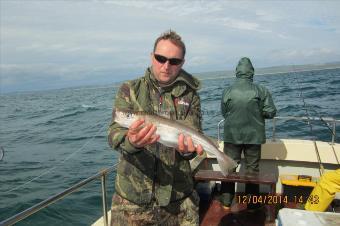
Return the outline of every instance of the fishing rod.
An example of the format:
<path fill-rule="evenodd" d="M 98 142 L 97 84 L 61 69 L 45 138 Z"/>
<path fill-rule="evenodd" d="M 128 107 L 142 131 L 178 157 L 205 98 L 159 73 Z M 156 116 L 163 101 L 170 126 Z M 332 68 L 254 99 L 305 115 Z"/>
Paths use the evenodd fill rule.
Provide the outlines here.
<path fill-rule="evenodd" d="M 333 130 L 330 128 L 329 123 L 326 122 L 320 114 L 316 110 L 312 109 L 309 110 L 311 110 L 318 115 L 319 118 L 321 122 L 323 122 L 326 127 L 332 135 L 332 139 L 333 138 L 331 143 L 331 147 L 335 158 L 337 163 L 340 165 L 340 162 L 337 156 L 334 146 L 334 141 L 337 141 L 336 132 L 335 134 L 335 129 Z M 335 127 L 335 124 L 332 125 Z"/>
<path fill-rule="evenodd" d="M 334 145 L 334 141 L 338 141 L 338 137 L 336 135 L 335 130 L 333 131 L 328 122 L 326 122 L 322 116 L 321 117 L 320 113 L 313 109 L 309 109 L 318 115 L 318 117 L 320 120 L 326 127 L 334 138 L 334 140 L 332 140 L 332 145 Z"/>
<path fill-rule="evenodd" d="M 323 117 L 321 116 L 319 112 L 314 109 L 311 108 L 308 110 L 312 111 L 317 114 L 320 120 L 329 131 L 331 133 L 332 137 L 331 147 L 336 161 L 340 166 L 340 162 L 337 156 L 334 145 L 334 142 L 338 140 L 337 135 L 336 137 L 335 122 L 336 124 L 335 120 L 333 124 L 333 129 L 331 128 L 329 123 L 325 121 Z M 316 143 L 314 140 L 314 145 L 317 149 Z M 297 81 L 298 83 L 298 79 L 296 79 Z"/>
<path fill-rule="evenodd" d="M 293 64 L 293 72 L 295 76 L 295 79 L 300 91 L 300 93 L 299 95 L 303 103 L 303 107 L 305 111 L 305 114 L 307 119 L 307 123 L 309 126 L 313 141 L 315 151 L 319 165 L 319 172 L 320 176 L 322 176 L 324 172 L 324 168 L 323 164 L 321 160 L 320 154 L 317 146 L 315 137 L 312 124 L 312 121 L 310 117 L 305 99 L 302 92 L 302 88 L 300 83 L 297 77 L 297 73 L 295 72 L 295 68 Z"/>

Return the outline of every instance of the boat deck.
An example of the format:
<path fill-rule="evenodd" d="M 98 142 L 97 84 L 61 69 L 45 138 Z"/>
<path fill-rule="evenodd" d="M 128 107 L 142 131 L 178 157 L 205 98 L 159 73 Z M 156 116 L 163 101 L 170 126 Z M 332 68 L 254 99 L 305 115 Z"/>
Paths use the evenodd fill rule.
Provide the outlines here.
<path fill-rule="evenodd" d="M 276 226 L 275 221 L 269 219 L 270 209 L 268 205 L 263 207 L 256 210 L 247 210 L 247 204 L 240 204 L 236 203 L 232 205 L 230 209 L 226 210 L 222 208 L 220 202 L 215 200 L 207 201 L 201 201 L 200 206 L 200 226 Z M 301 205 L 293 203 L 288 203 L 284 205 L 275 205 L 276 212 L 274 213 L 277 214 L 278 210 L 284 207 L 292 208 L 296 209 L 300 209 L 303 207 Z"/>

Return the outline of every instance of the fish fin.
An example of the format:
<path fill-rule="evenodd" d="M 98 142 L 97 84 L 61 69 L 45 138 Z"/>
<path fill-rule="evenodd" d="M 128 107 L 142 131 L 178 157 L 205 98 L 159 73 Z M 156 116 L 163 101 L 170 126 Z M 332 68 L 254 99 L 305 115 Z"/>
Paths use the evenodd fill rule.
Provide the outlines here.
<path fill-rule="evenodd" d="M 116 108 L 113 108 L 112 111 L 112 119 L 115 120 L 116 114 Z"/>
<path fill-rule="evenodd" d="M 162 138 L 160 138 L 160 140 L 158 142 L 168 147 L 177 148 L 177 143 L 171 142 L 172 141 L 162 140 Z"/>
<path fill-rule="evenodd" d="M 217 160 L 219 165 L 221 169 L 222 174 L 225 176 L 227 176 L 227 175 L 235 170 L 237 166 L 237 163 L 232 159 L 230 157 L 223 153 L 220 154 L 222 155 L 217 156 Z"/>
<path fill-rule="evenodd" d="M 204 135 L 216 146 L 214 147 L 217 147 L 218 149 L 219 145 L 217 139 L 216 139 L 212 137 Z"/>

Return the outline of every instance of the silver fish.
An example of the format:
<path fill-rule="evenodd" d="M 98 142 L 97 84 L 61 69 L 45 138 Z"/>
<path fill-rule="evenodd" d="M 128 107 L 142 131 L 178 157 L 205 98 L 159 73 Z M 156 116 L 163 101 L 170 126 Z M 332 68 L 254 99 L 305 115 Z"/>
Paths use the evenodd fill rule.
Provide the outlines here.
<path fill-rule="evenodd" d="M 132 123 L 138 119 L 144 119 L 146 123 L 151 123 L 157 127 L 156 134 L 160 135 L 159 143 L 169 147 L 177 148 L 178 144 L 178 136 L 181 134 L 191 137 L 195 146 L 199 144 L 203 147 L 203 150 L 212 155 L 216 156 L 219 165 L 222 173 L 225 177 L 237 167 L 237 163 L 228 156 L 219 150 L 216 144 L 203 134 L 179 122 L 172 120 L 153 114 L 148 114 L 144 112 L 139 112 L 123 111 L 116 109 L 112 112 L 114 112 L 114 121 L 121 125 L 123 127 L 128 128 Z"/>

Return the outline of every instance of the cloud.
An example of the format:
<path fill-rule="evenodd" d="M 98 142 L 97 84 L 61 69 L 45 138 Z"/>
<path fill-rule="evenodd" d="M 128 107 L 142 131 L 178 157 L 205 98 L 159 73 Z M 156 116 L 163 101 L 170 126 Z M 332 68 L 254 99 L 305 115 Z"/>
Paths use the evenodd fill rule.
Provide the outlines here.
<path fill-rule="evenodd" d="M 195 56 L 190 58 L 186 61 L 188 61 L 187 63 L 192 66 L 192 67 L 197 66 L 204 64 L 206 64 L 210 61 L 209 58 L 208 58 L 204 56 L 200 56 L 196 57 Z"/>
<path fill-rule="evenodd" d="M 1 86 L 19 87 L 24 85 L 21 79 L 27 82 L 52 81 L 56 83 L 80 84 L 86 81 L 96 82 L 91 74 L 103 79 L 102 82 L 121 79 L 121 75 L 141 75 L 150 62 L 150 55 L 154 41 L 159 34 L 170 28 L 175 30 L 184 38 L 187 48 L 185 68 L 194 72 L 222 70 L 233 68 L 240 56 L 250 56 L 262 66 L 272 66 L 294 62 L 298 64 L 333 61 L 339 58 L 340 46 L 338 41 L 340 37 L 340 15 L 338 11 L 340 3 L 333 1 L 302 1 L 265 1 L 42 1 L 7 1 L 1 2 L 0 13 L 0 28 Z"/>
<path fill-rule="evenodd" d="M 340 53 L 328 48 L 313 48 L 309 49 L 279 49 L 271 51 L 271 55 L 276 58 L 281 59 L 312 59 L 317 57 L 320 58 L 325 58 L 329 57 L 330 61 L 332 56 L 340 56 Z M 333 59 L 335 61 L 339 59 Z"/>
<path fill-rule="evenodd" d="M 82 51 L 86 49 L 96 52 L 109 52 L 120 51 L 127 46 L 119 45 L 114 45 L 108 46 L 108 44 L 115 43 L 119 43 L 123 44 L 132 41 L 136 43 L 150 40 L 150 36 L 144 33 L 136 33 L 132 36 L 127 36 L 125 32 L 113 31 L 105 31 L 97 32 L 82 30 L 76 32 L 70 31 L 47 30 L 31 29 L 16 27 L 9 28 L 4 25 L 1 29 L 3 33 L 1 36 L 1 40 L 5 42 L 9 45 L 12 43 L 19 44 L 16 50 L 43 51 L 51 51 L 55 50 L 65 52 L 80 50 Z M 103 51 L 103 47 L 96 48 L 96 46 L 104 46 L 108 50 Z"/>
<path fill-rule="evenodd" d="M 278 37 L 282 39 L 288 39 L 289 40 L 290 39 L 294 39 L 292 37 L 285 34 L 277 34 Z"/>
<path fill-rule="evenodd" d="M 267 32 L 264 28 L 260 29 L 260 24 L 250 21 L 254 18 L 245 19 L 225 17 L 225 13 L 226 9 L 230 7 L 228 11 L 232 11 L 233 7 L 241 10 L 236 4 L 235 6 L 232 2 L 218 1 L 209 2 L 195 1 L 164 1 L 158 2 L 124 1 L 120 1 L 116 2 L 111 2 L 111 4 L 114 4 L 127 7 L 133 7 L 152 10 L 156 13 L 160 13 L 171 16 L 176 15 L 176 17 L 184 17 L 190 20 L 200 23 L 218 24 L 235 29 L 246 30 L 250 30 L 263 32 Z M 262 17 L 265 18 L 265 14 L 269 18 L 269 14 L 266 14 L 262 10 Z"/>
<path fill-rule="evenodd" d="M 194 15 L 210 14 L 224 9 L 222 2 L 215 2 L 217 1 L 210 2 L 208 1 L 203 3 L 202 1 L 106 1 L 106 3 L 111 4 L 118 5 L 126 7 L 133 7 L 141 9 L 146 9 L 154 11 L 155 13 L 159 12 L 164 13 L 164 11 L 167 15 L 186 16 L 190 17 Z"/>
<path fill-rule="evenodd" d="M 270 31 L 260 29 L 260 25 L 257 23 L 245 21 L 229 18 L 222 18 L 221 21 L 224 26 L 234 28 L 234 29 L 247 30 L 257 31 L 264 32 L 268 32 Z"/>
<path fill-rule="evenodd" d="M 275 22 L 279 21 L 283 19 L 284 18 L 276 13 L 272 13 L 272 11 L 268 11 L 261 9 L 257 9 L 255 12 L 255 14 L 258 18 L 260 20 L 270 22 Z"/>

